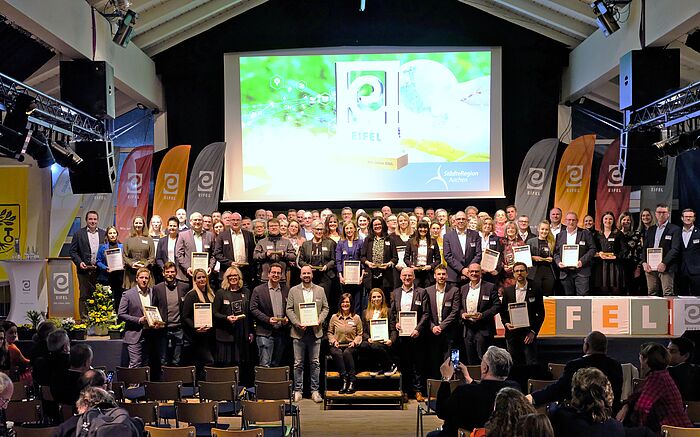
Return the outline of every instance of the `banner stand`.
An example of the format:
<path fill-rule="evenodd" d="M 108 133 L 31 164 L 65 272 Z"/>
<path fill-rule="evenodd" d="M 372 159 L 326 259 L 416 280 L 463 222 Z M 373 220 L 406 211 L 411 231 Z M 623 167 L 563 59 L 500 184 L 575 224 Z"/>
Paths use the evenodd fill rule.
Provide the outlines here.
<path fill-rule="evenodd" d="M 77 320 L 80 318 L 78 301 L 80 293 L 76 267 L 71 258 L 67 257 L 62 257 L 58 258 L 49 258 L 46 264 L 47 278 L 48 311 L 49 317 L 53 317 L 66 318 L 71 317 Z"/>
<path fill-rule="evenodd" d="M 34 259 L 30 260 L 0 260 L 0 263 L 8 274 L 11 294 L 10 303 L 10 310 L 6 319 L 14 322 L 19 325 L 28 322 L 27 317 L 27 311 L 46 311 L 48 302 L 43 274 L 46 263 L 46 259 Z"/>

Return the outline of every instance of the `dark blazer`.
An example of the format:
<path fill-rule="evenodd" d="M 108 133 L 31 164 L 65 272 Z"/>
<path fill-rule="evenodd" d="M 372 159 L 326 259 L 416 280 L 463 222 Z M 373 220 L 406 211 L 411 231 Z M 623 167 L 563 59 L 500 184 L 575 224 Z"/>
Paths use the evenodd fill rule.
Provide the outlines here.
<path fill-rule="evenodd" d="M 523 239 L 523 235 L 520 233 L 520 229 L 518 229 L 518 237 L 522 239 L 525 242 L 534 237 L 537 237 L 536 233 L 535 235 L 528 227 L 527 233 Z"/>
<path fill-rule="evenodd" d="M 695 225 L 691 234 L 687 247 L 683 244 L 682 235 L 682 229 L 679 233 L 681 236 L 679 239 L 681 244 L 681 257 L 682 261 L 681 268 L 681 273 L 687 275 L 700 275 L 700 229 Z"/>
<path fill-rule="evenodd" d="M 250 312 L 256 324 L 256 330 L 255 334 L 259 336 L 269 336 L 274 331 L 280 332 L 289 329 L 289 324 L 285 325 L 274 325 L 270 324 L 270 318 L 274 316 L 271 299 L 270 300 L 268 281 L 256 287 L 255 287 L 251 295 L 250 302 Z M 285 284 L 280 283 L 280 287 L 282 296 L 282 317 L 286 317 L 286 307 L 289 290 Z"/>
<path fill-rule="evenodd" d="M 501 304 L 497 289 L 493 284 L 482 279 L 480 287 L 480 293 L 477 310 L 481 315 L 481 319 L 474 321 L 461 319 L 462 314 L 467 313 L 467 306 L 466 302 L 470 287 L 469 283 L 462 286 L 460 290 L 460 305 L 459 318 L 463 321 L 465 330 L 464 334 L 466 337 L 466 330 L 480 331 L 483 335 L 496 336 L 495 316 L 500 312 Z"/>
<path fill-rule="evenodd" d="M 89 243 L 87 232 L 87 227 L 80 229 L 74 233 L 69 250 L 69 255 L 77 267 L 78 272 L 81 273 L 86 271 L 80 268 L 80 263 L 91 264 L 91 249 Z M 106 233 L 104 229 L 97 228 L 98 236 L 98 247 L 104 243 Z M 97 257 L 97 252 L 95 254 Z"/>
<path fill-rule="evenodd" d="M 219 279 L 222 280 L 225 272 L 231 265 L 232 261 L 235 259 L 234 248 L 230 229 L 224 229 L 216 238 L 213 250 L 213 255 L 216 261 L 220 263 Z M 253 240 L 253 233 L 241 228 L 241 232 L 243 236 L 246 255 L 247 265 L 240 268 L 245 280 L 247 284 L 253 277 L 253 254 L 255 247 Z"/>
<path fill-rule="evenodd" d="M 507 339 L 516 332 L 523 331 L 529 332 L 530 330 L 538 334 L 545 317 L 545 313 L 543 299 L 541 292 L 533 286 L 531 281 L 528 281 L 525 300 L 527 303 L 530 327 L 522 328 L 514 330 L 510 330 L 506 329 L 505 334 Z M 510 323 L 510 316 L 508 310 L 508 304 L 516 302 L 516 298 L 515 285 L 504 288 L 501 306 L 501 317 L 503 324 Z"/>
<path fill-rule="evenodd" d="M 153 287 L 152 294 L 152 306 L 158 307 L 162 320 L 168 324 L 168 309 L 166 289 L 166 282 L 160 282 Z M 180 324 L 182 320 L 182 304 L 184 297 L 189 290 L 189 286 L 182 282 L 176 280 L 176 288 L 178 293 L 180 314 Z"/>
<path fill-rule="evenodd" d="M 245 287 L 241 288 L 242 298 L 242 307 L 243 313 L 246 317 L 241 320 L 237 320 L 234 325 L 228 321 L 227 317 L 234 314 L 231 305 L 226 303 L 225 291 L 221 289 L 216 292 L 212 307 L 213 315 L 213 322 L 215 330 L 215 337 L 217 341 L 233 343 L 236 338 L 234 332 L 237 324 L 241 324 L 246 333 L 252 332 L 253 326 L 253 321 L 250 315 L 250 291 Z"/>
<path fill-rule="evenodd" d="M 482 255 L 481 239 L 477 231 L 466 230 L 467 234 L 466 243 L 466 248 L 463 252 L 456 229 L 447 232 L 443 238 L 443 251 L 445 260 L 447 264 L 448 277 L 448 281 L 453 282 L 459 282 L 462 278 L 461 270 L 472 263 L 480 263 Z"/>
<path fill-rule="evenodd" d="M 577 273 L 582 276 L 587 277 L 591 276 L 591 263 L 596 252 L 596 245 L 591 233 L 581 228 L 577 228 L 576 242 L 579 246 L 579 259 L 583 266 L 579 269 L 566 268 L 560 269 L 560 279 L 565 279 L 569 273 Z M 565 227 L 556 237 L 554 259 L 555 264 L 558 266 L 562 259 L 562 247 L 567 244 L 567 231 Z"/>
<path fill-rule="evenodd" d="M 193 235 L 193 230 L 189 229 L 180 232 L 176 245 L 176 255 L 178 268 L 177 279 L 188 282 L 190 278 L 187 274 L 187 270 L 191 265 L 191 253 L 197 251 Z M 209 252 L 209 267 L 213 268 L 217 262 L 212 255 L 213 251 L 213 234 L 207 231 L 203 231 L 202 236 L 202 252 Z"/>
<path fill-rule="evenodd" d="M 436 284 L 426 288 L 430 305 L 430 312 L 429 327 L 432 331 L 433 327 L 438 326 L 438 311 L 441 311 L 442 323 L 439 324 L 444 336 L 450 335 L 456 324 L 459 312 L 460 298 L 459 290 L 457 287 L 446 285 L 445 295 L 443 301 L 443 306 L 439 310 L 437 307 L 436 292 Z"/>
<path fill-rule="evenodd" d="M 411 311 L 416 311 L 417 315 L 417 324 L 416 328 L 420 334 L 423 334 L 429 327 L 430 316 L 429 309 L 430 304 L 428 295 L 425 289 L 418 287 L 414 287 L 414 292 L 413 301 L 411 305 Z M 393 319 L 397 324 L 399 319 L 398 315 L 401 310 L 401 298 L 402 288 L 400 287 L 393 291 L 393 300 L 391 303 L 391 311 Z"/>
<path fill-rule="evenodd" d="M 680 227 L 668 222 L 661 236 L 659 247 L 663 249 L 663 262 L 666 266 L 666 272 L 672 273 L 678 270 L 678 262 L 681 252 L 683 244 Z M 652 225 L 647 231 L 645 235 L 643 249 L 643 262 L 646 262 L 647 256 L 646 248 L 653 248 L 654 244 L 657 225 Z"/>
<path fill-rule="evenodd" d="M 412 238 L 407 242 L 404 259 L 404 263 L 409 267 L 414 267 L 417 265 L 418 249 L 418 241 L 414 238 Z M 426 265 L 430 265 L 433 269 L 441 263 L 441 256 L 439 247 L 437 241 L 433 240 L 433 244 L 427 247 Z M 432 269 L 429 273 L 432 275 Z"/>
<path fill-rule="evenodd" d="M 669 374 L 676 383 L 682 398 L 685 401 L 700 401 L 700 366 L 686 362 L 677 365 L 668 367 Z"/>
<path fill-rule="evenodd" d="M 321 241 L 322 254 L 321 252 L 321 263 L 327 267 L 327 269 L 324 273 L 331 279 L 336 277 L 335 267 L 336 259 L 336 242 L 329 238 L 323 238 Z M 297 258 L 297 264 L 299 268 L 309 265 L 319 265 L 317 264 L 312 264 L 313 257 L 312 254 L 312 249 L 313 241 L 309 240 L 302 243 Z"/>
<path fill-rule="evenodd" d="M 389 309 L 387 317 L 389 325 L 388 327 L 389 333 L 389 339 L 391 340 L 392 344 L 396 343 L 398 336 L 398 332 L 396 328 L 396 321 L 393 312 Z M 369 320 L 365 316 L 365 311 L 363 311 L 361 316 L 363 325 L 363 331 L 362 338 L 363 336 L 363 341 L 367 341 L 369 339 L 371 332 L 370 324 Z"/>
<path fill-rule="evenodd" d="M 587 414 L 568 405 L 551 405 L 548 411 L 552 426 L 556 436 L 579 437 L 621 437 L 639 435 L 644 435 L 646 434 L 627 433 L 632 430 L 629 428 L 625 429 L 622 423 L 616 420 L 614 416 L 602 422 L 592 422 Z"/>
<path fill-rule="evenodd" d="M 378 269 L 369 269 L 366 264 L 367 261 L 372 262 L 372 247 L 374 243 L 374 236 L 370 235 L 364 240 L 360 256 L 361 263 L 368 272 L 364 277 L 363 284 L 366 288 L 370 288 L 372 284 L 372 276 L 381 274 L 382 276 L 384 288 L 393 288 L 394 283 L 393 272 L 393 266 L 384 270 Z M 388 263 L 390 262 L 395 266 L 398 262 L 395 245 L 391 239 L 386 236 L 384 242 L 383 263 Z"/>
<path fill-rule="evenodd" d="M 168 244 L 169 236 L 166 235 L 158 240 L 156 251 L 156 264 L 160 267 L 161 271 L 164 267 L 165 262 L 169 261 L 168 254 Z M 179 233 L 177 238 L 176 236 L 175 252 L 175 257 L 174 261 L 177 267 L 178 264 L 177 259 L 177 241 L 179 238 Z M 179 271 L 179 267 L 177 270 Z"/>
<path fill-rule="evenodd" d="M 550 249 L 548 245 L 544 246 L 541 253 L 539 248 L 540 242 L 539 237 L 535 237 L 530 239 L 525 243 L 530 247 L 531 255 L 534 256 L 539 256 L 543 258 L 552 257 L 553 261 L 548 263 L 544 262 L 539 262 L 533 261 L 533 267 L 528 270 L 528 280 L 534 280 L 538 269 L 542 268 L 552 270 L 552 276 L 557 277 L 554 273 L 554 265 L 553 267 L 554 259 L 554 253 Z"/>
<path fill-rule="evenodd" d="M 597 353 L 584 356 L 567 362 L 562 376 L 554 383 L 545 388 L 532 393 L 533 401 L 535 405 L 545 405 L 552 402 L 561 401 L 571 398 L 571 384 L 574 373 L 581 368 L 593 367 L 598 369 L 606 375 L 611 384 L 614 396 L 613 411 L 618 411 L 623 381 L 623 374 L 621 364 L 616 360 L 604 354 Z"/>
<path fill-rule="evenodd" d="M 125 328 L 123 342 L 126 344 L 137 344 L 141 338 L 145 325 L 139 323 L 140 318 L 144 316 L 143 309 L 139 295 L 138 287 L 134 287 L 124 292 L 119 305 L 118 314 L 118 319 L 125 321 Z M 153 297 L 152 289 L 149 291 Z"/>
<path fill-rule="evenodd" d="M 503 253 L 503 246 L 501 242 L 501 238 L 496 235 L 495 233 L 489 234 L 488 249 Z M 496 271 L 500 273 L 503 269 L 503 256 L 499 256 L 498 263 L 497 261 Z M 495 282 L 498 278 L 498 276 L 494 276 L 490 275 L 482 275 L 482 279 L 486 279 L 490 282 Z M 482 253 L 485 249 L 482 243 Z"/>

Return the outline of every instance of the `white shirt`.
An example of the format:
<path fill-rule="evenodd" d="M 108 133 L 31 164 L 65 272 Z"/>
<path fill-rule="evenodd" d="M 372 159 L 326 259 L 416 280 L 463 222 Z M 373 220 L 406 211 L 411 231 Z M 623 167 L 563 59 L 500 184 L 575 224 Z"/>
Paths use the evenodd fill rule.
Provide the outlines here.
<path fill-rule="evenodd" d="M 561 224 L 560 224 L 556 226 L 551 225 L 550 230 L 555 237 L 560 233 L 562 228 Z"/>
<path fill-rule="evenodd" d="M 480 294 L 481 280 L 474 288 L 470 281 L 469 286 L 469 290 L 467 295 L 466 304 L 466 310 L 467 314 L 475 314 L 478 310 L 478 303 Z"/>
<path fill-rule="evenodd" d="M 91 250 L 90 263 L 94 265 L 96 262 L 96 258 L 100 243 L 99 238 L 99 233 L 97 228 L 95 228 L 94 232 L 90 231 L 88 227 L 87 233 L 89 244 Z"/>
<path fill-rule="evenodd" d="M 668 220 L 666 223 L 657 225 L 654 242 L 654 248 L 659 248 L 662 236 L 667 224 L 668 224 Z"/>
<path fill-rule="evenodd" d="M 192 236 L 193 234 L 193 238 L 197 252 L 203 252 L 203 232 L 199 234 L 193 231 Z"/>
<path fill-rule="evenodd" d="M 151 305 L 151 296 L 150 289 L 147 289 L 147 290 L 146 294 L 142 293 L 140 289 L 138 289 L 138 292 L 142 307 L 149 306 Z"/>
<path fill-rule="evenodd" d="M 381 310 L 375 310 L 373 311 L 372 320 L 375 320 L 381 318 Z"/>
<path fill-rule="evenodd" d="M 526 282 L 524 287 L 520 288 L 517 282 L 516 283 L 515 287 L 516 297 L 516 302 L 518 303 L 525 302 L 526 298 L 527 286 L 527 282 Z"/>
<path fill-rule="evenodd" d="M 400 305 L 401 309 L 401 311 L 411 311 L 411 309 L 413 301 L 414 291 L 412 287 L 409 291 L 407 291 L 402 288 Z"/>
<path fill-rule="evenodd" d="M 467 230 L 465 229 L 462 233 L 458 230 L 456 230 L 459 241 L 462 249 L 462 253 L 466 253 L 466 242 Z"/>
<path fill-rule="evenodd" d="M 529 234 L 526 232 L 521 232 L 519 231 L 518 233 L 521 239 L 525 242 L 527 241 L 528 237 Z"/>
<path fill-rule="evenodd" d="M 175 262 L 175 249 L 177 238 L 173 238 L 175 239 L 169 237 L 168 240 L 167 251 L 168 261 L 173 262 Z"/>
<path fill-rule="evenodd" d="M 688 243 L 689 245 L 690 238 L 694 230 L 694 226 L 691 226 L 687 231 L 684 226 L 682 229 L 682 237 L 684 245 L 687 249 Z"/>
<path fill-rule="evenodd" d="M 302 290 L 304 301 L 305 303 L 309 303 L 313 302 L 313 290 L 311 287 L 307 288 L 302 285 Z"/>
<path fill-rule="evenodd" d="M 577 229 L 575 229 L 573 233 L 573 234 L 568 232 L 568 229 L 566 232 L 566 244 L 569 245 L 573 245 L 577 244 L 576 240 L 577 234 Z"/>
<path fill-rule="evenodd" d="M 234 261 L 237 263 L 243 263 L 247 262 L 247 257 L 246 257 L 244 236 L 240 230 L 237 234 L 231 229 L 231 238 L 234 251 Z"/>
<path fill-rule="evenodd" d="M 480 230 L 479 234 L 481 238 L 481 243 L 482 251 L 484 251 L 488 248 L 490 248 L 489 245 L 490 236 L 484 236 L 484 235 Z"/>
<path fill-rule="evenodd" d="M 445 293 L 445 290 L 440 290 L 436 288 L 436 305 L 437 311 L 438 323 L 442 323 L 442 311 Z"/>

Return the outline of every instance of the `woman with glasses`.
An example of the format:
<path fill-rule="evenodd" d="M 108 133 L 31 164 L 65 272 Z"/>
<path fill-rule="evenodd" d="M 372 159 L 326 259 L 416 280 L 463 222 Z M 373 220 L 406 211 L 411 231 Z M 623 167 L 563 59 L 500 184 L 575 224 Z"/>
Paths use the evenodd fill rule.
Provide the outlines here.
<path fill-rule="evenodd" d="M 494 232 L 497 236 L 501 237 L 505 237 L 505 228 L 508 221 L 506 213 L 501 208 L 495 212 L 494 217 Z M 517 225 L 516 227 L 516 233 L 517 231 Z"/>
<path fill-rule="evenodd" d="M 342 231 L 343 237 L 336 247 L 336 265 L 341 286 L 342 291 L 351 295 L 355 304 L 353 310 L 354 313 L 359 313 L 362 305 L 362 265 L 360 262 L 360 257 L 363 241 L 358 238 L 356 225 L 351 221 L 344 224 Z M 344 275 L 344 263 L 347 261 L 356 262 L 360 264 L 360 272 L 359 283 L 350 283 Z"/>
<path fill-rule="evenodd" d="M 106 251 L 112 249 L 121 249 L 123 254 L 123 245 L 118 240 L 118 232 L 117 228 L 113 226 L 109 226 L 106 230 L 105 242 L 99 247 L 96 259 L 96 263 L 98 270 L 98 275 L 97 279 L 100 284 L 109 286 L 112 292 L 114 303 L 114 308 L 118 309 L 119 304 L 123 291 L 122 287 L 124 279 L 124 269 L 115 270 L 111 270 L 107 264 Z"/>
<path fill-rule="evenodd" d="M 429 226 L 427 222 L 422 221 L 417 224 L 417 230 L 415 236 L 408 241 L 404 261 L 406 266 L 414 268 L 415 282 L 416 286 L 426 288 L 434 284 L 433 269 L 441 263 L 440 250 L 436 242 L 431 237 L 429 231 Z"/>
<path fill-rule="evenodd" d="M 387 294 L 391 293 L 394 287 L 393 268 L 397 262 L 396 248 L 392 240 L 388 238 L 387 225 L 383 218 L 379 217 L 374 217 L 370 223 L 372 233 L 367 237 L 363 243 L 360 258 L 362 265 L 366 267 L 367 274 L 364 277 L 363 284 L 366 289 L 381 288 Z"/>
<path fill-rule="evenodd" d="M 205 303 L 213 304 L 215 295 L 209 284 L 208 278 L 205 270 L 201 269 L 195 269 L 193 273 L 193 288 L 184 296 L 182 306 L 182 321 L 184 337 L 184 346 L 188 352 L 189 362 L 196 366 L 198 377 L 204 377 L 203 370 L 204 366 L 211 365 L 214 361 L 212 354 L 213 338 L 213 326 L 195 326 L 195 304 L 201 303 Z"/>

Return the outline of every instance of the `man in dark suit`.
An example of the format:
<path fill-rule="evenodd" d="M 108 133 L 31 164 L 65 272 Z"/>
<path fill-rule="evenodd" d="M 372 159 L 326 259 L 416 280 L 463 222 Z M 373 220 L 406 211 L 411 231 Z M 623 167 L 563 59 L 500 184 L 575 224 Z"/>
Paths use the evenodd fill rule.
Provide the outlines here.
<path fill-rule="evenodd" d="M 190 285 L 193 272 L 191 265 L 191 257 L 193 252 L 207 252 L 209 256 L 207 276 L 210 273 L 216 262 L 212 254 L 214 246 L 213 235 L 209 232 L 203 230 L 202 215 L 198 212 L 193 212 L 190 217 L 190 224 L 191 228 L 180 232 L 176 246 L 176 254 L 178 270 L 177 279 Z"/>
<path fill-rule="evenodd" d="M 146 268 L 140 268 L 137 272 L 136 279 L 137 285 L 123 293 L 118 312 L 118 319 L 125 321 L 125 329 L 123 342 L 127 345 L 130 368 L 140 367 L 149 364 L 150 350 L 153 346 L 152 335 L 149 331 L 147 318 L 144 314 L 143 307 L 151 305 L 153 296 L 151 287 L 148 286 L 151 279 L 150 271 Z M 158 329 L 155 325 L 153 328 Z"/>
<path fill-rule="evenodd" d="M 554 383 L 527 396 L 528 400 L 537 405 L 546 405 L 551 402 L 560 401 L 571 398 L 571 386 L 573 375 L 577 370 L 588 367 L 595 367 L 605 374 L 610 382 L 614 394 L 613 411 L 617 411 L 620 405 L 620 398 L 622 390 L 623 376 L 621 364 L 616 360 L 607 355 L 607 337 L 602 333 L 594 330 L 585 337 L 583 345 L 584 356 L 567 362 L 562 376 Z"/>
<path fill-rule="evenodd" d="M 564 291 L 567 296 L 585 296 L 589 295 L 590 287 L 591 263 L 596 251 L 595 243 L 591 233 L 586 231 L 578 226 L 578 217 L 576 213 L 572 212 L 568 212 L 565 218 L 566 228 L 559 233 L 556 238 L 554 258 L 555 263 L 560 269 L 560 278 Z M 563 245 L 578 245 L 578 261 L 576 266 L 566 266 L 563 262 Z"/>
<path fill-rule="evenodd" d="M 296 253 L 290 240 L 280 235 L 280 230 L 279 221 L 273 218 L 267 222 L 268 230 L 268 235 L 260 239 L 255 245 L 253 253 L 253 258 L 258 266 L 259 277 L 255 281 L 259 285 L 268 281 L 269 266 L 273 263 L 278 263 L 282 268 L 282 272 L 280 282 L 286 283 L 286 273 L 290 264 L 296 257 Z M 319 285 L 325 288 L 323 283 L 313 282 Z M 314 281 L 316 278 L 316 272 L 314 269 Z"/>
<path fill-rule="evenodd" d="M 168 261 L 164 264 L 163 271 L 164 281 L 157 284 L 153 287 L 153 300 L 152 305 L 157 307 L 166 327 L 153 338 L 158 343 L 158 347 L 161 365 L 176 366 L 180 364 L 183 344 L 183 334 L 181 321 L 182 307 L 182 302 L 189 289 L 186 283 L 176 281 L 177 270 L 175 263 Z"/>
<path fill-rule="evenodd" d="M 241 228 L 241 215 L 238 213 L 231 213 L 225 212 L 222 216 L 222 221 L 226 227 L 217 237 L 214 246 L 213 255 L 216 261 L 220 262 L 219 279 L 223 281 L 223 276 L 226 270 L 232 266 L 237 266 L 243 275 L 244 284 L 248 287 L 252 287 L 253 281 L 253 253 L 255 246 L 252 233 Z"/>
<path fill-rule="evenodd" d="M 443 239 L 443 248 L 444 258 L 447 264 L 448 282 L 458 286 L 464 284 L 468 279 L 468 266 L 473 263 L 480 263 L 482 254 L 481 239 L 477 231 L 467 229 L 467 219 L 466 214 L 462 211 L 455 213 L 455 228 L 446 233 Z"/>
<path fill-rule="evenodd" d="M 267 282 L 256 287 L 252 293 L 250 303 L 250 312 L 256 323 L 256 341 L 258 346 L 260 367 L 280 367 L 290 337 L 289 330 L 289 321 L 285 314 L 286 307 L 289 290 L 286 285 L 281 283 L 282 267 L 279 263 L 272 263 L 269 267 L 268 278 Z"/>
<path fill-rule="evenodd" d="M 531 230 L 529 221 L 529 217 L 526 215 L 519 215 L 517 222 L 518 232 L 518 236 L 524 241 L 522 242 L 527 242 L 530 238 L 537 237 Z"/>
<path fill-rule="evenodd" d="M 412 268 L 406 267 L 401 270 L 401 276 L 402 286 L 394 290 L 391 305 L 392 318 L 396 321 L 396 328 L 401 335 L 402 331 L 399 314 L 401 312 L 416 311 L 416 325 L 412 332 L 399 336 L 396 345 L 399 353 L 401 373 L 404 380 L 403 386 L 405 392 L 412 389 L 418 402 L 422 402 L 424 398 L 422 394 L 423 384 L 423 376 L 422 372 L 425 353 L 425 340 L 429 324 L 429 299 L 425 289 L 414 287 L 414 273 Z"/>
<path fill-rule="evenodd" d="M 460 288 L 460 317 L 463 323 L 464 329 L 463 335 L 468 365 L 476 365 L 480 363 L 484 354 L 493 341 L 496 334 L 495 317 L 500 311 L 501 305 L 497 290 L 492 283 L 482 280 L 481 266 L 476 263 L 471 263 L 468 271 L 470 282 Z"/>
<path fill-rule="evenodd" d="M 335 264 L 336 242 L 329 238 L 324 238 L 324 224 L 317 220 L 312 223 L 313 235 L 312 239 L 304 242 L 300 248 L 297 260 L 298 265 L 300 268 L 307 265 L 312 266 L 314 275 L 314 282 L 324 288 L 327 297 L 329 301 L 329 305 L 332 313 L 336 312 L 338 308 L 338 296 L 331 296 L 331 289 L 333 281 L 336 276 Z"/>
<path fill-rule="evenodd" d="M 642 266 L 645 272 L 649 296 L 674 296 L 674 275 L 678 268 L 682 243 L 680 227 L 669 222 L 669 207 L 665 204 L 658 204 L 655 211 L 657 224 L 649 227 L 644 237 L 643 254 L 643 261 Z M 648 248 L 662 248 L 662 260 L 654 270 L 648 262 L 647 253 Z"/>
<path fill-rule="evenodd" d="M 96 288 L 97 278 L 96 258 L 99 247 L 105 240 L 105 230 L 101 229 L 97 227 L 99 218 L 97 211 L 88 211 L 86 215 L 86 227 L 80 229 L 73 235 L 69 251 L 70 256 L 77 268 L 79 287 L 80 292 L 79 301 L 79 310 L 82 320 L 87 317 L 86 301 Z"/>
<path fill-rule="evenodd" d="M 426 288 L 430 305 L 429 332 L 427 336 L 429 340 L 431 361 L 429 365 L 431 377 L 439 375 L 439 366 L 448 357 L 453 346 L 454 331 L 457 326 L 460 300 L 459 288 L 447 285 L 447 269 L 442 265 L 437 265 L 434 271 L 435 285 Z"/>
<path fill-rule="evenodd" d="M 694 344 L 690 339 L 683 337 L 679 337 L 670 339 L 667 347 L 670 357 L 670 364 L 668 368 L 669 373 L 675 382 L 684 401 L 700 401 L 700 367 L 690 362 L 695 350 Z"/>
<path fill-rule="evenodd" d="M 685 295 L 691 295 L 700 296 L 700 229 L 694 227 L 696 215 L 695 211 L 691 209 L 685 209 L 682 213 L 683 226 L 681 230 L 681 272 L 679 290 Z"/>
<path fill-rule="evenodd" d="M 167 262 L 171 262 L 177 265 L 176 246 L 179 234 L 179 222 L 177 218 L 173 216 L 168 219 L 167 226 L 167 235 L 159 239 L 156 250 L 156 264 L 159 266 L 160 272 L 163 272 L 164 266 Z"/>
<path fill-rule="evenodd" d="M 501 316 L 505 329 L 505 337 L 508 350 L 512 357 L 514 365 L 533 365 L 537 363 L 536 339 L 544 319 L 544 306 L 541 291 L 535 288 L 527 279 L 527 266 L 521 262 L 516 262 L 513 267 L 513 271 L 516 281 L 515 285 L 505 288 L 502 297 Z M 509 309 L 509 303 L 526 303 L 529 323 L 528 327 L 516 327 L 512 324 Z"/>

